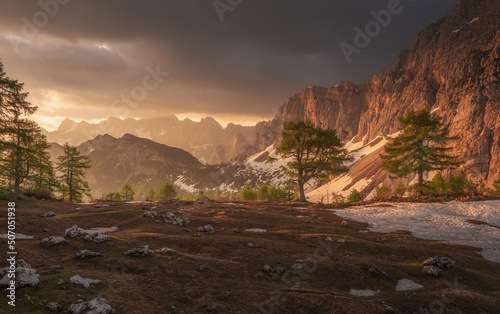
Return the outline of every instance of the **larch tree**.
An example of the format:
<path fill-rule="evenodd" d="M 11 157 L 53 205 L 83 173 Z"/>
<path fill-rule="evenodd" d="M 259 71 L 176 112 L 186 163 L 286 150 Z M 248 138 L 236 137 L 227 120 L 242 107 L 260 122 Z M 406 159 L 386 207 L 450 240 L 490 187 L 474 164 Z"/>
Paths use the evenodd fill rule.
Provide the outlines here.
<path fill-rule="evenodd" d="M 121 191 L 121 195 L 123 200 L 126 201 L 133 201 L 134 199 L 135 192 L 130 185 L 126 184 L 122 186 Z"/>
<path fill-rule="evenodd" d="M 85 155 L 81 155 L 76 146 L 69 145 L 67 142 L 63 148 L 63 155 L 58 157 L 57 169 L 60 174 L 59 179 L 61 183 L 61 190 L 63 194 L 63 200 L 66 194 L 70 203 L 77 202 L 81 202 L 84 195 L 90 196 L 90 190 L 87 182 L 85 179 L 85 173 L 87 169 L 91 167 L 89 157 Z"/>
<path fill-rule="evenodd" d="M 449 136 L 450 132 L 448 127 L 443 126 L 442 119 L 426 110 L 422 110 L 418 112 L 411 111 L 404 117 L 399 119 L 401 127 L 400 134 L 393 138 L 388 137 L 389 141 L 385 148 L 385 154 L 381 154 L 381 158 L 383 159 L 382 168 L 397 177 L 405 177 L 414 172 L 417 176 L 418 180 L 419 194 L 423 194 L 424 178 L 425 174 L 434 170 L 444 170 L 460 165 L 455 156 L 448 154 L 453 148 L 447 145 L 452 141 L 458 138 Z"/>
<path fill-rule="evenodd" d="M 290 121 L 284 123 L 282 134 L 282 142 L 277 148 L 277 152 L 284 159 L 292 157 L 292 161 L 288 163 L 288 169 L 285 170 L 288 176 L 294 180 L 297 184 L 297 188 L 300 201 L 306 201 L 304 189 L 304 184 L 312 179 L 321 179 L 326 177 L 331 174 L 339 174 L 348 170 L 342 164 L 350 159 L 346 157 L 347 151 L 343 148 L 343 144 L 337 136 L 334 130 L 323 129 L 315 127 L 312 122 L 306 121 L 302 121 L 294 122 Z"/>

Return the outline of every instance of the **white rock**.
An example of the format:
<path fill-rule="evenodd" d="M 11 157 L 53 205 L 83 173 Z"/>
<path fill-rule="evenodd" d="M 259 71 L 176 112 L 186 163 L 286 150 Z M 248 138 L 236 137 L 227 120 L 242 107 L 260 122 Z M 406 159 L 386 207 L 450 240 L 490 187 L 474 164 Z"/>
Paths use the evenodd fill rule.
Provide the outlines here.
<path fill-rule="evenodd" d="M 69 309 L 68 308 L 68 313 L 73 314 L 84 314 L 82 313 L 91 314 L 110 314 L 115 313 L 115 310 L 107 303 L 106 299 L 99 297 L 89 301 L 79 300 L 71 305 Z"/>
<path fill-rule="evenodd" d="M 52 211 L 45 213 L 41 216 L 44 217 L 51 217 L 55 216 L 55 213 Z"/>
<path fill-rule="evenodd" d="M 408 279 L 402 279 L 400 280 L 399 280 L 396 287 L 396 291 L 406 291 L 419 289 L 425 287 Z"/>
<path fill-rule="evenodd" d="M 425 261 L 423 263 L 424 266 L 436 266 L 440 268 L 452 268 L 455 263 L 455 261 L 447 257 L 442 257 L 434 256 L 436 257 L 429 258 Z"/>
<path fill-rule="evenodd" d="M 151 252 L 148 245 L 146 245 L 144 246 L 139 248 L 135 248 L 128 250 L 125 254 L 137 257 L 143 257 L 148 256 Z"/>
<path fill-rule="evenodd" d="M 50 246 L 62 244 L 69 242 L 64 238 L 62 237 L 53 236 L 49 236 L 51 237 L 46 238 L 41 241 L 41 244 L 49 244 Z"/>
<path fill-rule="evenodd" d="M 72 226 L 72 227 L 65 230 L 65 233 L 64 237 L 70 237 L 72 238 L 86 233 L 84 229 L 80 228 L 76 225 Z"/>
<path fill-rule="evenodd" d="M 106 236 L 100 233 L 92 233 L 94 234 L 84 236 L 86 237 L 83 239 L 87 241 L 92 241 L 96 243 L 100 243 L 111 240 L 111 238 L 110 236 Z"/>
<path fill-rule="evenodd" d="M 424 266 L 422 272 L 422 274 L 426 275 L 430 275 L 434 277 L 439 277 L 442 272 L 438 267 L 434 266 Z"/>
<path fill-rule="evenodd" d="M 351 295 L 367 297 L 374 296 L 380 292 L 379 290 L 375 291 L 371 290 L 359 290 L 351 289 L 350 292 Z"/>
<path fill-rule="evenodd" d="M 98 280 L 93 280 L 89 278 L 84 278 L 78 275 L 76 275 L 70 278 L 71 285 L 72 284 L 80 284 L 87 288 L 91 285 L 89 284 L 98 284 L 102 281 Z"/>
<path fill-rule="evenodd" d="M 106 208 L 110 206 L 107 204 L 100 203 L 98 204 L 97 204 L 93 207 L 98 208 Z"/>
<path fill-rule="evenodd" d="M 15 266 L 16 284 L 16 288 L 19 288 L 27 286 L 35 286 L 40 282 L 39 275 L 35 269 L 31 268 L 31 265 L 28 264 L 21 259 L 16 261 Z M 8 277 L 9 273 L 9 266 L 4 268 L 0 269 L 0 276 L 4 276 L 0 281 L 0 286 L 8 286 L 11 279 Z"/>
<path fill-rule="evenodd" d="M 84 259 L 88 257 L 101 257 L 103 256 L 101 253 L 95 252 L 88 250 L 81 250 L 76 254 L 75 258 L 78 259 Z"/>

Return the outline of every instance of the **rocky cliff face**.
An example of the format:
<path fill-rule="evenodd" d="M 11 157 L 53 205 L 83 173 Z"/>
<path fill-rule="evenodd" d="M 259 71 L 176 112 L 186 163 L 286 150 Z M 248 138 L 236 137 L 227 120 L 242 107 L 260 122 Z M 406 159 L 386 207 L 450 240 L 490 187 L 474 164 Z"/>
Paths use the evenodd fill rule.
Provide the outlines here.
<path fill-rule="evenodd" d="M 257 125 L 256 131 L 259 136 L 255 145 L 262 150 L 269 145 L 278 143 L 281 124 L 286 120 L 309 119 L 319 126 L 335 129 L 342 140 L 367 143 L 379 136 L 395 133 L 399 125 L 398 118 L 411 110 L 428 109 L 441 116 L 450 127 L 453 135 L 457 135 L 461 138 L 455 145 L 454 153 L 464 161 L 463 169 L 470 175 L 489 184 L 500 176 L 500 0 L 462 0 L 448 16 L 430 25 L 419 33 L 412 48 L 402 52 L 390 69 L 376 76 L 369 83 L 357 85 L 350 82 L 341 83 L 329 88 L 310 87 L 291 97 L 282 107 L 274 119 Z"/>

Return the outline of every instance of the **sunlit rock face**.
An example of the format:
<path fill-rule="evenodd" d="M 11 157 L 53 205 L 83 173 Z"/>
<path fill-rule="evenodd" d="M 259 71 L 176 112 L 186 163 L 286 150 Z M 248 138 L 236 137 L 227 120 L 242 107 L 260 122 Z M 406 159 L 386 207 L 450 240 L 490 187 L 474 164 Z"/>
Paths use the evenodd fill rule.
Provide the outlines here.
<path fill-rule="evenodd" d="M 396 132 L 399 125 L 398 118 L 412 110 L 427 109 L 440 116 L 450 127 L 452 135 L 460 136 L 453 151 L 465 164 L 461 167 L 470 175 L 489 184 L 500 177 L 500 2 L 496 0 L 462 0 L 448 16 L 431 24 L 418 34 L 412 48 L 401 52 L 391 69 L 374 76 L 372 82 L 356 85 L 350 82 L 344 82 L 329 88 L 309 87 L 291 97 L 281 108 L 272 121 L 257 125 L 258 138 L 255 146 L 262 150 L 272 143 L 278 143 L 282 123 L 287 120 L 307 119 L 313 121 L 315 125 L 335 129 L 342 140 L 369 143 L 377 137 Z"/>

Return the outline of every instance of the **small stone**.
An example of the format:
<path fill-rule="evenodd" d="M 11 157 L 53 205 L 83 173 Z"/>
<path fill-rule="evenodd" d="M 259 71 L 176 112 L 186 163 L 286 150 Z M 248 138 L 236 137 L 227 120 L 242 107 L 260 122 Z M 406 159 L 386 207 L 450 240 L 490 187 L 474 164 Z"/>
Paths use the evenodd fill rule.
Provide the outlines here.
<path fill-rule="evenodd" d="M 341 222 L 341 225 L 344 226 L 349 226 L 349 223 L 348 222 L 344 220 L 344 221 Z"/>
<path fill-rule="evenodd" d="M 218 307 L 217 304 L 212 304 L 207 310 L 207 312 L 216 312 L 218 311 Z"/>
<path fill-rule="evenodd" d="M 441 268 L 452 268 L 455 263 L 455 261 L 447 257 L 442 257 L 434 256 L 436 257 L 429 258 L 423 262 L 423 265 L 426 266 L 435 266 Z"/>
<path fill-rule="evenodd" d="M 255 243 L 247 243 L 246 246 L 250 248 L 260 248 L 260 245 Z"/>
<path fill-rule="evenodd" d="M 275 269 L 276 274 L 281 275 L 285 272 L 285 269 L 283 267 L 280 266 L 276 267 L 276 271 Z"/>
<path fill-rule="evenodd" d="M 98 204 L 97 204 L 93 207 L 96 208 L 106 208 L 110 206 L 107 204 L 100 203 Z"/>
<path fill-rule="evenodd" d="M 320 217 L 315 213 L 313 213 L 312 216 L 312 218 L 316 218 L 315 219 Z"/>
<path fill-rule="evenodd" d="M 194 234 L 195 237 L 201 237 L 201 234 L 199 233 Z"/>
<path fill-rule="evenodd" d="M 128 250 L 125 254 L 136 257 L 143 257 L 148 256 L 151 252 L 148 245 L 146 245 L 144 246 L 139 248 L 135 248 Z"/>
<path fill-rule="evenodd" d="M 48 228 L 44 228 L 43 230 L 44 232 L 48 232 L 50 230 Z"/>
<path fill-rule="evenodd" d="M 94 280 L 89 278 L 84 278 L 78 275 L 76 275 L 70 278 L 71 285 L 72 284 L 80 284 L 84 286 L 85 288 L 89 288 L 90 286 L 90 284 L 98 284 L 102 281 L 98 280 Z"/>
<path fill-rule="evenodd" d="M 153 219 L 157 217 L 159 215 L 156 212 L 152 211 L 146 211 L 145 213 L 144 211 L 143 217 L 146 218 L 151 218 Z"/>
<path fill-rule="evenodd" d="M 52 271 L 53 270 L 57 270 L 64 269 L 64 267 L 59 265 L 54 265 L 50 267 Z"/>
<path fill-rule="evenodd" d="M 100 243 L 111 240 L 111 238 L 110 236 L 106 236 L 100 233 L 93 233 L 93 234 L 85 236 L 83 240 L 95 242 L 96 243 Z"/>
<path fill-rule="evenodd" d="M 305 267 L 304 266 L 303 264 L 296 264 L 292 266 L 292 269 L 297 270 L 301 270 Z"/>
<path fill-rule="evenodd" d="M 58 245 L 63 244 L 69 242 L 64 238 L 62 237 L 52 236 L 42 240 L 41 243 L 43 245 L 47 244 L 50 246 Z"/>
<path fill-rule="evenodd" d="M 72 226 L 72 227 L 65 230 L 65 234 L 64 237 L 71 237 L 71 238 L 87 233 L 83 230 L 85 229 L 80 228 L 76 225 Z"/>
<path fill-rule="evenodd" d="M 442 272 L 438 267 L 434 266 L 424 266 L 422 272 L 422 274 L 426 275 L 430 275 L 437 278 L 438 277 L 439 277 Z"/>
<path fill-rule="evenodd" d="M 203 228 L 206 234 L 213 234 L 215 232 L 213 227 L 212 226 L 207 224 L 207 226 L 206 224 Z"/>
<path fill-rule="evenodd" d="M 233 231 L 235 233 L 241 233 L 241 229 L 237 228 L 234 228 Z"/>
<path fill-rule="evenodd" d="M 297 258 L 296 263 L 298 263 L 302 264 L 303 262 L 303 260 L 302 259 L 298 259 Z"/>
<path fill-rule="evenodd" d="M 61 285 L 64 284 L 64 280 L 60 279 L 57 283 L 57 285 Z"/>
<path fill-rule="evenodd" d="M 380 269 L 375 267 L 372 267 L 368 269 L 368 271 L 372 276 L 377 277 L 382 277 L 386 279 L 390 278 L 389 277 L 389 275 L 384 271 Z"/>
<path fill-rule="evenodd" d="M 75 259 L 84 259 L 90 257 L 101 257 L 103 256 L 101 253 L 95 252 L 88 250 L 81 250 L 76 254 Z"/>
<path fill-rule="evenodd" d="M 208 266 L 207 265 L 203 265 L 196 271 L 201 272 L 203 272 L 207 270 L 208 268 Z"/>
<path fill-rule="evenodd" d="M 155 253 L 164 254 L 175 254 L 176 252 L 176 251 L 170 248 L 166 247 L 165 247 L 160 250 L 156 250 Z"/>
<path fill-rule="evenodd" d="M 263 271 L 267 273 L 272 273 L 273 270 L 271 266 L 270 265 L 266 265 L 263 267 Z"/>
<path fill-rule="evenodd" d="M 43 217 L 47 217 L 46 218 L 55 216 L 55 213 L 52 211 L 45 213 L 41 216 Z"/>
<path fill-rule="evenodd" d="M 107 303 L 106 299 L 99 297 L 89 301 L 79 300 L 71 305 L 69 309 L 68 308 L 68 313 L 73 314 L 93 313 L 98 314 L 112 314 L 116 311 Z"/>
<path fill-rule="evenodd" d="M 221 300 L 225 301 L 229 300 L 230 296 L 230 292 L 229 291 L 225 291 L 225 292 L 221 297 L 220 296 Z"/>
<path fill-rule="evenodd" d="M 51 312 L 58 312 L 62 311 L 62 308 L 60 304 L 55 302 L 49 302 L 47 305 L 47 310 Z"/>

